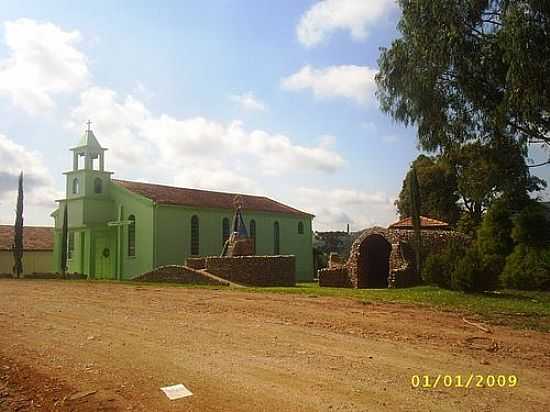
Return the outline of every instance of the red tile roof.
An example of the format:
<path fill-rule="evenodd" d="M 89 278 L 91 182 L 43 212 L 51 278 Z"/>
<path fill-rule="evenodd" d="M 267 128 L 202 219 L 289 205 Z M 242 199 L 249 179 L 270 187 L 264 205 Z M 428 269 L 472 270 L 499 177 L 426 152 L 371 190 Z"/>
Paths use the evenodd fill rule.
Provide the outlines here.
<path fill-rule="evenodd" d="M 54 242 L 54 233 L 52 227 L 43 227 L 25 226 L 23 232 L 23 238 L 24 250 L 46 251 L 53 250 Z M 14 239 L 14 229 L 13 225 L 0 225 L 0 250 L 11 250 Z"/>
<path fill-rule="evenodd" d="M 113 179 L 114 183 L 119 185 L 132 192 L 139 194 L 160 204 L 182 205 L 185 206 L 230 209 L 234 209 L 234 199 L 237 194 L 241 198 L 244 210 L 249 210 L 276 213 L 288 214 L 300 216 L 314 216 L 310 214 L 293 208 L 263 196 L 258 196 L 193 189 L 174 187 L 162 185 Z"/>
<path fill-rule="evenodd" d="M 449 225 L 448 223 L 424 216 L 420 216 L 421 228 L 430 229 L 449 229 Z M 388 229 L 413 229 L 412 220 L 411 216 L 406 218 L 402 219 L 397 222 L 390 225 Z"/>

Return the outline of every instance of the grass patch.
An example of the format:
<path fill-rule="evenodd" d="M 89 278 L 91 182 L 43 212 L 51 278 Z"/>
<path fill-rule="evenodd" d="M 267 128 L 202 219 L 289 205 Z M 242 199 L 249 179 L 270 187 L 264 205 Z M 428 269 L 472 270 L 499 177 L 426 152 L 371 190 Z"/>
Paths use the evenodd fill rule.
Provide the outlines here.
<path fill-rule="evenodd" d="M 475 314 L 492 323 L 506 325 L 524 329 L 534 329 L 550 333 L 550 292 L 544 292 L 509 290 L 472 294 L 426 286 L 397 289 L 361 289 L 321 288 L 315 283 L 300 283 L 294 288 L 275 287 L 271 288 L 250 288 L 242 289 L 247 291 L 299 294 L 312 297 L 331 297 L 356 299 L 366 303 L 380 302 L 385 303 L 401 303 L 427 306 L 444 311 L 454 311 Z"/>

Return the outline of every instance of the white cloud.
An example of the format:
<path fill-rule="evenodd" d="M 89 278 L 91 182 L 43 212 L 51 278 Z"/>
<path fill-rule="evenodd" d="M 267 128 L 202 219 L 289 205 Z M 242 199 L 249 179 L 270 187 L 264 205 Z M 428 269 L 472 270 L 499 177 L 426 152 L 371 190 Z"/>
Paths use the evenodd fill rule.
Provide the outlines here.
<path fill-rule="evenodd" d="M 18 178 L 20 172 L 23 171 L 24 175 L 24 204 L 27 209 L 28 206 L 46 208 L 45 212 L 48 213 L 55 207 L 55 199 L 59 199 L 61 195 L 55 188 L 54 182 L 47 169 L 44 164 L 42 156 L 38 152 L 29 151 L 22 146 L 16 143 L 4 135 L 0 134 L 0 205 L 2 210 L 14 210 L 17 196 Z"/>
<path fill-rule="evenodd" d="M 50 110 L 56 106 L 52 97 L 57 94 L 74 92 L 85 86 L 89 78 L 89 74 L 86 56 L 74 47 L 80 42 L 81 37 L 78 31 L 67 32 L 52 23 L 42 23 L 27 19 L 21 19 L 4 23 L 6 44 L 11 53 L 8 58 L 0 62 L 0 94 L 10 95 L 14 104 L 30 113 L 37 113 Z"/>
<path fill-rule="evenodd" d="M 300 42 L 305 46 L 310 47 L 319 44 L 332 32 L 338 30 L 346 30 L 350 31 L 352 38 L 361 41 L 367 38 L 369 29 L 380 21 L 380 19 L 389 14 L 391 10 L 395 8 L 395 0 L 324 0 L 315 4 L 302 16 L 297 28 L 297 35 Z"/>
<path fill-rule="evenodd" d="M 399 138 L 397 136 L 393 135 L 387 135 L 382 137 L 382 141 L 385 143 L 392 144 L 399 142 Z"/>
<path fill-rule="evenodd" d="M 319 98 L 333 98 L 338 97 L 351 99 L 362 105 L 366 105 L 371 104 L 374 100 L 374 94 L 376 89 L 375 78 L 377 71 L 367 66 L 346 65 L 338 66 L 332 66 L 322 69 L 315 69 L 308 65 L 297 72 L 281 80 L 281 85 L 285 90 L 296 91 L 307 89 L 311 89 L 315 96 Z"/>
<path fill-rule="evenodd" d="M 393 197 L 384 192 L 367 192 L 354 189 L 322 189 L 301 187 L 296 190 L 296 198 L 297 206 L 309 211 L 316 215 L 314 222 L 315 230 L 345 230 L 347 224 L 349 223 L 353 232 L 358 230 L 377 225 L 386 226 L 396 220 L 396 215 Z"/>
<path fill-rule="evenodd" d="M 261 193 L 257 183 L 252 179 L 234 172 L 225 168 L 216 169 L 206 168 L 197 164 L 196 167 L 184 169 L 180 174 L 176 175 L 173 182 L 176 186 L 183 187 L 193 187 L 208 190 L 213 190 L 225 192 L 233 192 L 250 194 Z"/>
<path fill-rule="evenodd" d="M 80 130 L 86 119 L 92 118 L 96 135 L 101 143 L 108 148 L 108 165 L 120 176 L 133 171 L 138 167 L 142 176 L 168 176 L 174 180 L 165 183 L 185 182 L 205 188 L 225 189 L 224 184 L 233 188 L 254 189 L 253 178 L 263 175 L 279 175 L 296 171 L 309 171 L 331 173 L 343 167 L 345 160 L 332 149 L 334 138 L 322 137 L 318 145 L 305 146 L 294 143 L 290 137 L 261 130 L 247 130 L 239 120 L 226 124 L 201 117 L 178 119 L 167 114 L 155 115 L 139 100 L 131 96 L 122 99 L 112 90 L 95 87 L 82 92 L 79 106 L 73 110 L 70 128 Z"/>
<path fill-rule="evenodd" d="M 228 98 L 239 105 L 241 109 L 248 111 L 260 111 L 262 112 L 267 110 L 266 104 L 256 98 L 252 92 L 248 92 L 240 95 L 232 95 Z"/>

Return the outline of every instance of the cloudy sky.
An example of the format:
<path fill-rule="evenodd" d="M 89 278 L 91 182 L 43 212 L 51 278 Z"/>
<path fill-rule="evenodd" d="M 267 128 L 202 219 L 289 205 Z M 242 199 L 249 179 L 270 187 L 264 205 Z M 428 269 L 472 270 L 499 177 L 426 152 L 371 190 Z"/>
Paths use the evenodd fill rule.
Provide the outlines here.
<path fill-rule="evenodd" d="M 393 203 L 410 162 L 418 155 L 415 129 L 405 129 L 380 112 L 374 95 L 379 47 L 388 46 L 395 37 L 399 11 L 393 0 L 222 0 L 89 2 L 20 0 L 3 4 L 0 10 L 0 223 L 14 222 L 16 175 L 23 169 L 26 177 L 25 220 L 26 224 L 53 224 L 49 214 L 55 207 L 54 200 L 64 196 L 64 172 L 72 167 L 69 148 L 77 142 L 89 118 L 100 143 L 108 148 L 106 166 L 118 178 L 197 188 L 265 195 L 316 215 L 314 227 L 319 230 L 342 230 L 349 223 L 354 231 L 374 224 L 386 225 L 396 219 Z"/>

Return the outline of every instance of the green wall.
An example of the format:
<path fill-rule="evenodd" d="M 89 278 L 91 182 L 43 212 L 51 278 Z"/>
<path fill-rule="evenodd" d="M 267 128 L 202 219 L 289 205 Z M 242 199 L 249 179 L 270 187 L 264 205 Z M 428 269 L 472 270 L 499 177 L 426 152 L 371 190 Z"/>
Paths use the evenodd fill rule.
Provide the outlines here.
<path fill-rule="evenodd" d="M 233 209 L 196 209 L 182 206 L 156 205 L 155 231 L 156 235 L 156 266 L 172 264 L 183 264 L 191 254 L 191 217 L 196 214 L 199 218 L 199 250 L 200 256 L 218 256 L 221 252 L 223 245 L 222 223 L 224 218 L 228 218 L 232 223 Z M 297 280 L 312 280 L 313 276 L 311 217 L 300 217 L 281 214 L 258 212 L 244 210 L 243 215 L 248 231 L 253 218 L 256 222 L 256 255 L 272 255 L 274 251 L 274 223 L 279 221 L 280 233 L 280 255 L 296 255 L 296 270 Z M 298 222 L 304 222 L 304 234 L 298 234 Z"/>
<path fill-rule="evenodd" d="M 120 216 L 122 221 L 127 221 L 130 215 L 134 215 L 135 219 L 135 227 L 136 249 L 135 257 L 128 256 L 128 224 L 115 228 L 117 237 L 120 232 L 120 249 L 117 254 L 120 260 L 120 265 L 117 274 L 119 270 L 121 274 L 120 279 L 129 279 L 154 268 L 154 229 L 153 225 L 154 209 L 152 201 L 128 191 L 122 187 L 112 184 L 111 191 L 111 195 L 114 201 L 116 212 L 116 217 Z"/>

